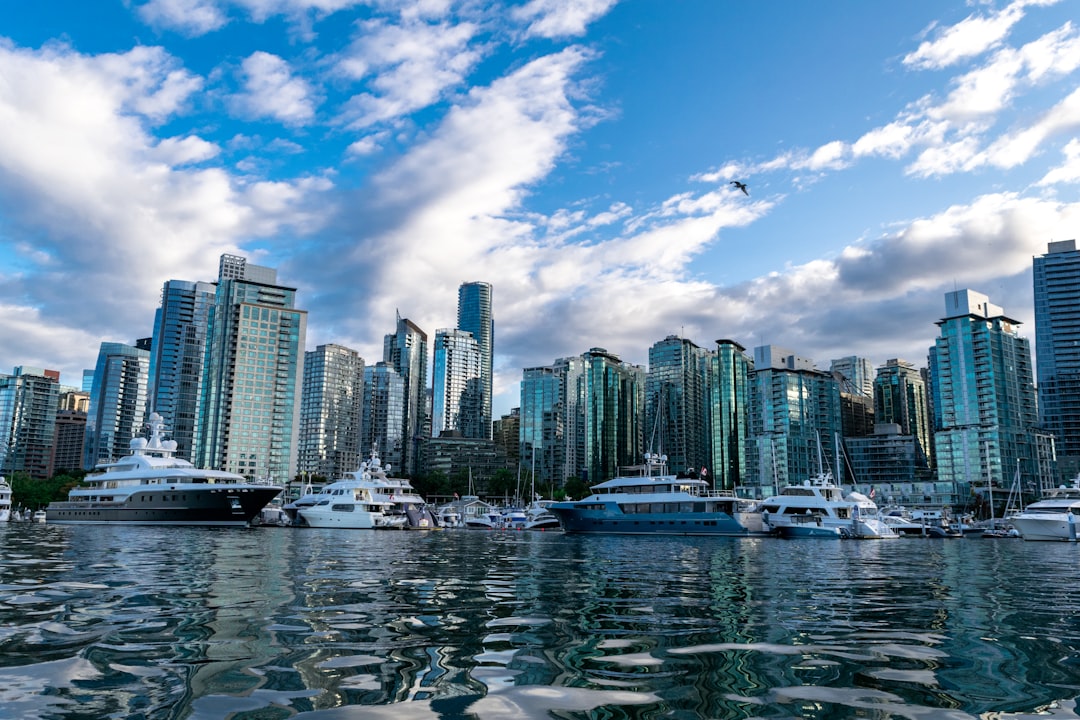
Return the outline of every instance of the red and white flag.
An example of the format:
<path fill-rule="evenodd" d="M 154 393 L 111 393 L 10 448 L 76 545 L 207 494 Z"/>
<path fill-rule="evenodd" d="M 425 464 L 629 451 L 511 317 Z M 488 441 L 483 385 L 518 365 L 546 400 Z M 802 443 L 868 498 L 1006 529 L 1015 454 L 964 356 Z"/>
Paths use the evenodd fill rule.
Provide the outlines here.
<path fill-rule="evenodd" d="M 708 474 L 707 468 L 703 466 L 701 470 L 700 475 L 703 477 L 707 476 Z"/>

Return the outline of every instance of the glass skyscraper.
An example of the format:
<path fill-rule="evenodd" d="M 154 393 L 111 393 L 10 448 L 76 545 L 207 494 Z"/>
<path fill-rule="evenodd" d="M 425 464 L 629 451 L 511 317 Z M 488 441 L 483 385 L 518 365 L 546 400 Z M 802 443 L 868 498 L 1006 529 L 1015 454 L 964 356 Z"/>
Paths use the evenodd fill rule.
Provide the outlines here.
<path fill-rule="evenodd" d="M 409 320 L 397 315 L 395 332 L 384 336 L 383 361 L 398 372 L 404 383 L 404 405 L 401 415 L 403 423 L 402 434 L 405 443 L 403 471 L 412 476 L 418 472 L 420 459 L 419 447 L 421 438 L 425 435 L 430 422 L 426 400 L 428 363 L 428 339 L 426 333 Z"/>
<path fill-rule="evenodd" d="M 129 454 L 131 439 L 142 436 L 146 406 L 150 352 L 122 343 L 102 342 L 94 373 L 87 418 L 83 467 L 90 470 L 99 462 L 108 462 Z"/>
<path fill-rule="evenodd" d="M 443 432 L 454 431 L 466 438 L 489 439 L 490 427 L 484 434 L 481 397 L 483 392 L 481 372 L 482 358 L 478 344 L 471 332 L 455 329 L 438 329 L 435 336 L 432 412 L 432 437 L 439 437 Z"/>
<path fill-rule="evenodd" d="M 619 475 L 624 467 L 643 464 L 643 429 L 645 393 L 645 371 L 642 367 L 623 362 L 616 356 L 601 348 L 593 348 L 582 355 L 583 369 L 578 391 L 582 417 L 583 466 L 582 480 L 591 485 L 608 480 Z"/>
<path fill-rule="evenodd" d="M 470 332 L 476 341 L 480 356 L 480 379 L 478 400 L 480 404 L 480 415 L 478 429 L 463 433 L 465 437 L 491 439 L 493 376 L 493 350 L 494 334 L 492 308 L 492 286 L 485 282 L 469 282 L 459 286 L 457 330 Z"/>
<path fill-rule="evenodd" d="M 754 368 L 750 378 L 751 386 L 750 471 L 747 478 L 767 494 L 778 486 L 804 482 L 822 471 L 831 472 L 835 482 L 839 484 L 846 481 L 843 464 L 838 459 L 836 448 L 842 428 L 839 383 L 832 374 L 817 370 L 811 360 L 796 356 L 788 350 L 771 345 L 756 347 L 754 353 Z"/>
<path fill-rule="evenodd" d="M 243 257 L 223 255 L 210 322 L 195 461 L 202 467 L 222 469 L 253 478 L 267 477 L 281 484 L 295 477 L 297 466 L 300 398 L 303 376 L 303 359 L 307 312 L 295 309 L 295 288 L 278 285 L 274 269 L 248 264 Z"/>
<path fill-rule="evenodd" d="M 10 475 L 17 471 L 27 472 L 32 478 L 44 479 L 50 476 L 60 384 L 58 371 L 26 367 L 16 367 L 13 374 L 0 376 L 0 472 Z"/>
<path fill-rule="evenodd" d="M 745 354 L 744 347 L 730 339 L 717 340 L 717 350 L 708 358 L 708 413 L 707 428 L 710 434 L 710 461 L 707 468 L 709 475 L 702 479 L 710 480 L 715 487 L 731 490 L 748 484 L 747 454 L 749 446 L 749 376 L 753 369 L 753 360 Z"/>
<path fill-rule="evenodd" d="M 1040 485 L 1046 483 L 1047 453 L 1036 427 L 1037 411 L 1029 342 L 1018 331 L 1019 323 L 1005 315 L 1002 308 L 991 303 L 986 295 L 966 289 L 945 294 L 946 316 L 937 323 L 941 333 L 929 353 L 935 432 L 936 460 L 939 481 L 953 484 L 994 482 L 998 488 L 1010 488 L 1017 470 L 1026 479 L 1038 479 Z"/>
<path fill-rule="evenodd" d="M 914 438 L 913 458 L 917 471 L 928 473 L 933 466 L 932 439 L 932 424 L 930 420 L 926 386 L 921 372 L 911 363 L 898 359 L 889 359 L 885 365 L 878 368 L 874 384 L 875 421 L 880 424 L 895 424 L 899 426 L 900 434 Z"/>
<path fill-rule="evenodd" d="M 166 432 L 177 444 L 176 456 L 192 461 L 198 425 L 209 318 L 214 305 L 216 288 L 213 283 L 170 280 L 164 284 L 161 305 L 156 314 L 150 358 L 147 413 L 156 412 L 161 415 Z"/>
<path fill-rule="evenodd" d="M 383 361 L 364 368 L 364 379 L 361 448 L 362 457 L 366 459 L 374 451 L 379 455 L 384 466 L 389 465 L 391 469 L 399 469 L 405 456 L 405 445 L 410 444 L 403 434 L 406 385 L 403 377 L 391 366 Z"/>
<path fill-rule="evenodd" d="M 1060 474 L 1067 479 L 1080 475 L 1080 255 L 1075 240 L 1048 243 L 1048 253 L 1034 258 L 1033 269 L 1035 329 L 1039 410 L 1042 428 L 1054 435 Z"/>
<path fill-rule="evenodd" d="M 521 387 L 520 414 L 520 461 L 523 467 L 532 467 L 535 452 L 536 479 L 540 483 L 562 486 L 569 477 L 578 476 L 583 466 L 583 439 L 581 433 L 583 419 L 578 393 L 582 377 L 582 359 L 577 357 L 557 359 L 552 365 L 524 369 Z"/>
<path fill-rule="evenodd" d="M 710 463 L 707 403 L 709 399 L 707 370 L 710 353 L 689 340 L 672 335 L 653 345 L 649 351 L 649 365 L 646 382 L 644 441 L 646 452 L 661 453 L 668 456 L 668 471 L 672 473 L 691 472 L 695 474 Z"/>
<path fill-rule="evenodd" d="M 360 441 L 363 403 L 364 361 L 355 350 L 334 344 L 325 344 L 305 353 L 303 388 L 300 415 L 299 454 L 298 471 L 333 480 L 358 468 L 361 460 Z"/>

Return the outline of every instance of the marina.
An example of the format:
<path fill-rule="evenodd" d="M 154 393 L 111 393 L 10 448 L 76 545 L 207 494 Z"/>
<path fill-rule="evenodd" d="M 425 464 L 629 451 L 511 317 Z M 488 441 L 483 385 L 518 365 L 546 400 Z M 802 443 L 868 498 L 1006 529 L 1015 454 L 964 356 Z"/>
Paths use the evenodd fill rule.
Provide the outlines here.
<path fill-rule="evenodd" d="M 70 526 L 10 522 L 0 527 L 0 649 L 0 716 L 25 718 L 407 718 L 414 720 L 493 718 L 988 717 L 1077 717 L 1075 682 L 1080 640 L 1074 621 L 1080 601 L 1068 583 L 1045 583 L 1045 577 L 1069 577 L 1080 563 L 1076 544 L 972 541 L 788 542 L 768 538 L 680 537 L 507 532 L 356 532 L 311 528 L 298 531 L 137 526 Z"/>

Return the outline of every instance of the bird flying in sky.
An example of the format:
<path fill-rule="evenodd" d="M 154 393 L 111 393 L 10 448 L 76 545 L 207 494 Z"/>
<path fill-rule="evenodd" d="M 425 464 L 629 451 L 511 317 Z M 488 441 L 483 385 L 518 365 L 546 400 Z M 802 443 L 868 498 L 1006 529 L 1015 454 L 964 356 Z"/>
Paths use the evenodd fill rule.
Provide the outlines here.
<path fill-rule="evenodd" d="M 731 181 L 730 184 L 735 186 L 737 189 L 742 191 L 745 195 L 749 195 L 746 184 L 742 182 L 736 181 Z"/>

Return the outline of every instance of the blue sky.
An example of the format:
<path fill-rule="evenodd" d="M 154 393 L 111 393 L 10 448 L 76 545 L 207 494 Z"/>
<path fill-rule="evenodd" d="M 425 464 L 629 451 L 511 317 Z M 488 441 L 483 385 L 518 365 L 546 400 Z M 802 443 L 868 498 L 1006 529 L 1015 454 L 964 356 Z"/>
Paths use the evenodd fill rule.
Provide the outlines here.
<path fill-rule="evenodd" d="M 896 356 L 923 366 L 948 291 L 966 286 L 987 294 L 1034 339 L 1030 263 L 1050 242 L 1080 235 L 1080 35 L 1075 2 L 724 2 L 716 0 L 525 0 L 510 3 L 439 0 L 60 0 L 6 4 L 0 19 L 0 371 L 23 365 L 57 369 L 71 385 L 94 363 L 99 343 L 147 337 L 165 280 L 213 280 L 224 251 L 279 269 L 279 281 L 299 288 L 299 306 L 309 311 L 307 346 L 336 341 L 377 362 L 397 309 L 429 333 L 455 324 L 457 286 L 481 279 L 494 284 L 497 413 L 516 405 L 521 369 L 598 346 L 645 365 L 650 344 L 676 333 L 709 348 L 717 338 L 783 346 L 828 368 L 830 359 L 858 353 L 878 364 Z M 747 182 L 749 197 L 734 189 L 732 179 Z"/>

